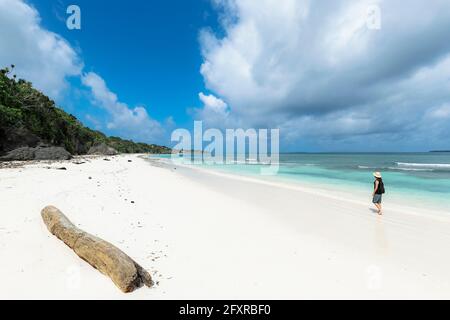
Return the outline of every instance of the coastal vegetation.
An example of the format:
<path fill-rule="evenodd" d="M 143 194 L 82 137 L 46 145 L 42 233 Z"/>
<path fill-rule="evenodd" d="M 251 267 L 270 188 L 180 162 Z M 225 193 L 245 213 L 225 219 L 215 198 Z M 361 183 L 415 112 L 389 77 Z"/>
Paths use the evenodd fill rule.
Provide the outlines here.
<path fill-rule="evenodd" d="M 86 154 L 93 146 L 104 144 L 115 149 L 120 153 L 168 153 L 172 150 L 166 147 L 153 144 L 137 143 L 117 137 L 109 137 L 101 132 L 85 127 L 76 117 L 62 110 L 47 96 L 33 87 L 32 83 L 10 74 L 14 69 L 14 64 L 9 68 L 0 69 L 0 155 L 20 147 L 35 147 L 41 144 L 62 147 L 74 155 Z"/>

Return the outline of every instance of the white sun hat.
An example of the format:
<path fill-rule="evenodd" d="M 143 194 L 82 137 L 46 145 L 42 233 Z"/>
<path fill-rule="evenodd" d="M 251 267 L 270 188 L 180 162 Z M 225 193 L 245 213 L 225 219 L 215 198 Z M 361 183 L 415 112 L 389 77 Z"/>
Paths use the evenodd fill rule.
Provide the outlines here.
<path fill-rule="evenodd" d="M 373 176 L 377 178 L 382 178 L 382 176 L 380 172 L 375 172 L 374 171 Z"/>

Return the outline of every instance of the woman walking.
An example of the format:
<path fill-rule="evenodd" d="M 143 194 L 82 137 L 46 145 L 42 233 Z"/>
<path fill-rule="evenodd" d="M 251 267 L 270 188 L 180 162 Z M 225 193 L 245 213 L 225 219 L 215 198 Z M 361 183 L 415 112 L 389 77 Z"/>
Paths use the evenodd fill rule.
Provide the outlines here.
<path fill-rule="evenodd" d="M 379 216 L 380 215 L 382 215 L 382 196 L 385 192 L 384 184 L 382 178 L 382 176 L 380 172 L 374 172 L 373 174 L 375 178 L 374 185 L 373 198 L 373 202 L 376 207 L 377 207 Z"/>

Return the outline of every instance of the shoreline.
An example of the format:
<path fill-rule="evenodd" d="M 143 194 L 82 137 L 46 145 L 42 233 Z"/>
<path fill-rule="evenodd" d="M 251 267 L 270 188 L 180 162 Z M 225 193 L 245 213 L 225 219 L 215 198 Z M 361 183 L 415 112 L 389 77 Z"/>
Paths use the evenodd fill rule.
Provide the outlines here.
<path fill-rule="evenodd" d="M 350 190 L 344 190 L 344 187 L 339 188 L 334 185 L 325 183 L 308 181 L 302 182 L 285 177 L 276 177 L 262 178 L 262 176 L 247 174 L 219 169 L 213 167 L 192 165 L 180 163 L 175 165 L 188 170 L 192 170 L 221 177 L 262 184 L 269 186 L 302 192 L 361 205 L 372 205 L 371 198 L 371 187 L 363 191 L 358 190 L 352 186 Z M 409 215 L 417 215 L 432 219 L 448 222 L 450 221 L 450 216 L 446 205 L 439 206 L 432 199 L 425 203 L 405 196 L 397 194 L 394 196 L 387 194 L 383 198 L 391 210 Z M 174 166 L 169 159 L 163 158 L 144 158 L 154 164 L 158 162 L 164 163 L 165 166 Z"/>
<path fill-rule="evenodd" d="M 95 158 L 79 165 L 68 162 L 30 164 L 22 168 L 0 169 L 0 199 L 4 207 L 0 235 L 0 273 L 3 277 L 0 297 L 4 299 L 226 299 L 381 299 L 448 299 L 450 295 L 449 257 L 450 222 L 393 211 L 380 218 L 370 210 L 370 203 L 359 203 L 298 190 L 216 175 L 178 166 L 159 164 L 153 165 L 142 154 Z M 142 288 L 131 294 L 122 294 L 109 279 L 80 259 L 60 241 L 48 233 L 40 217 L 40 209 L 49 204 L 57 206 L 79 227 L 116 245 L 150 272 L 157 284 L 152 289 Z M 68 170 L 52 170 L 63 165 Z"/>

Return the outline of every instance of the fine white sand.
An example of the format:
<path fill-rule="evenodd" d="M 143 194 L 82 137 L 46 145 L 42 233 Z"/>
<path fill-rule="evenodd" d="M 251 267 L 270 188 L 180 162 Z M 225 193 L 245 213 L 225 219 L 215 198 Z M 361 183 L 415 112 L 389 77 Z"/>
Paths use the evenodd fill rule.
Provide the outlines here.
<path fill-rule="evenodd" d="M 313 190 L 226 176 L 147 161 L 138 155 L 123 155 L 109 158 L 88 158 L 83 165 L 71 162 L 30 164 L 23 168 L 0 169 L 0 298 L 63 299 L 276 299 L 331 298 L 383 299 L 400 298 L 450 298 L 450 219 L 444 214 L 436 216 L 397 205 L 390 207 L 387 202 L 385 216 L 379 217 L 371 211 L 370 195 L 365 199 L 329 192 L 325 194 Z M 116 245 L 151 272 L 157 284 L 153 289 L 142 288 L 131 294 L 122 294 L 109 279 L 80 259 L 60 241 L 49 233 L 41 219 L 40 210 L 50 204 L 58 207 L 79 227 Z M 66 171 L 55 169 L 64 166 Z"/>

